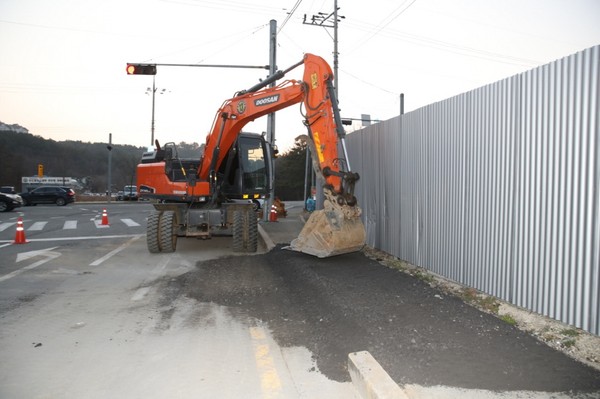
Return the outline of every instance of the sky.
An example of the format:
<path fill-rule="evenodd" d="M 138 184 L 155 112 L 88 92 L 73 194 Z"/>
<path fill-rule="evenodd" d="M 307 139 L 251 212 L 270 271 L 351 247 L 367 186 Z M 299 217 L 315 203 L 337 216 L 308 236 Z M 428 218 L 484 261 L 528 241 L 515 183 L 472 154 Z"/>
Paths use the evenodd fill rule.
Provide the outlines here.
<path fill-rule="evenodd" d="M 23 125 L 33 134 L 58 141 L 107 142 L 111 133 L 113 143 L 148 147 L 151 143 L 152 99 L 152 76 L 126 75 L 127 62 L 191 64 L 248 65 L 260 66 L 269 64 L 269 20 L 277 21 L 277 67 L 282 70 L 301 60 L 304 53 L 318 54 L 334 66 L 334 29 L 310 24 L 312 15 L 332 14 L 335 0 L 0 0 L 0 122 Z M 338 86 L 341 117 L 359 119 L 364 113 L 374 120 L 388 120 L 400 113 L 400 96 L 403 92 L 405 113 L 525 71 L 600 44 L 600 0 L 338 0 Z M 264 69 L 245 69 L 159 66 L 155 83 L 155 138 L 162 142 L 204 143 L 218 107 L 238 90 L 247 89 L 269 74 Z M 298 106 L 293 106 L 276 113 L 275 138 L 281 151 L 292 148 L 296 136 L 306 133 Z M 266 132 L 266 117 L 246 125 L 245 132 Z M 302 78 L 301 67 L 285 76 L 292 79 Z M 346 131 L 360 129 L 360 122 L 354 122 Z"/>

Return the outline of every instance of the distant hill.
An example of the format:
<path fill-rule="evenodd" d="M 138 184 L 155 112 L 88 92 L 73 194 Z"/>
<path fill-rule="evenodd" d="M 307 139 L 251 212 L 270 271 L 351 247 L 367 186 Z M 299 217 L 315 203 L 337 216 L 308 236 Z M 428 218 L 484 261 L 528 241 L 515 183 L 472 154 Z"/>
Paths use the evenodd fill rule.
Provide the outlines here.
<path fill-rule="evenodd" d="M 9 125 L 2 122 L 0 122 L 0 131 L 9 131 L 17 133 L 29 133 L 28 129 L 17 124 L 13 124 Z"/>
<path fill-rule="evenodd" d="M 18 192 L 22 190 L 21 177 L 37 176 L 38 164 L 42 164 L 44 168 L 44 175 L 51 177 L 71 177 L 79 182 L 78 191 L 105 192 L 107 188 L 108 172 L 108 151 L 106 143 L 94 143 L 78 141 L 63 141 L 59 142 L 30 134 L 27 128 L 16 124 L 10 125 L 0 121 L 0 185 L 14 186 Z M 114 191 L 122 190 L 125 184 L 136 184 L 135 177 L 136 168 L 146 147 L 113 144 L 111 152 L 112 175 L 111 179 Z M 179 143 L 179 154 L 183 157 L 199 156 L 198 144 Z"/>
<path fill-rule="evenodd" d="M 22 191 L 21 177 L 37 176 L 38 164 L 44 165 L 44 175 L 52 177 L 69 177 L 77 180 L 79 184 L 77 191 L 103 193 L 107 190 L 108 170 L 108 151 L 106 143 L 93 143 L 78 141 L 57 141 L 30 134 L 26 128 L 16 124 L 10 125 L 0 122 L 0 186 L 14 186 L 17 191 Z M 276 194 L 284 200 L 303 199 L 305 147 L 296 142 L 296 147 L 276 159 Z M 114 191 L 122 190 L 124 185 L 136 184 L 136 168 L 146 147 L 113 144 L 111 152 L 112 173 L 111 178 Z M 198 143 L 187 144 L 183 142 L 178 144 L 178 154 L 183 158 L 199 157 L 200 152 Z"/>

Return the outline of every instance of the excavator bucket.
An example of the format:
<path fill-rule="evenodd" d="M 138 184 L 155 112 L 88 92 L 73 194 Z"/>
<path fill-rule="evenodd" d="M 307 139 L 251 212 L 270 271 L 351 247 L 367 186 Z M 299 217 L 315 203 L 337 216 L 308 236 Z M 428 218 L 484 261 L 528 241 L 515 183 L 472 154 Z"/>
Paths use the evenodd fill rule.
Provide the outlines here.
<path fill-rule="evenodd" d="M 290 243 L 289 249 L 323 258 L 358 251 L 362 249 L 365 243 L 365 229 L 360 216 L 360 208 L 356 207 L 342 206 L 332 206 L 326 199 L 325 204 L 325 209 L 314 211 L 309 218 L 299 236 Z"/>

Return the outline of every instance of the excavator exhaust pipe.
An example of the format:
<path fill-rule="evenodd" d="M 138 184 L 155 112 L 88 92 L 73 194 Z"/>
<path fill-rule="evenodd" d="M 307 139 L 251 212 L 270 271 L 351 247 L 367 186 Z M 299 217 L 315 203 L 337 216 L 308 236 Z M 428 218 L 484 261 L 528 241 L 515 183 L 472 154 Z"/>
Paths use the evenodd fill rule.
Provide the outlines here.
<path fill-rule="evenodd" d="M 328 200 L 324 200 L 324 210 L 317 210 L 312 213 L 298 237 L 291 242 L 289 249 L 322 258 L 359 251 L 365 246 L 365 229 L 360 217 L 361 211 L 358 206 L 339 205 Z"/>

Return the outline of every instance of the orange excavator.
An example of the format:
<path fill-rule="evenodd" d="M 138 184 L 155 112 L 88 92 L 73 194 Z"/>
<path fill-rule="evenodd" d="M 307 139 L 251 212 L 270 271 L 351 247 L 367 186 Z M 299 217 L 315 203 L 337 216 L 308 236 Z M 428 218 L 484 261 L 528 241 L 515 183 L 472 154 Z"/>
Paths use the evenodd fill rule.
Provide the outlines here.
<path fill-rule="evenodd" d="M 161 147 L 157 140 L 155 150 L 144 155 L 137 169 L 137 184 L 140 197 L 153 200 L 155 209 L 147 219 L 147 246 L 151 253 L 176 251 L 177 237 L 209 238 L 214 235 L 232 235 L 234 252 L 253 252 L 257 250 L 258 229 L 255 202 L 259 199 L 268 197 L 273 179 L 271 167 L 274 150 L 262 135 L 242 132 L 242 128 L 248 123 L 260 117 L 295 104 L 302 104 L 301 110 L 308 133 L 307 142 L 311 151 L 313 167 L 319 180 L 323 185 L 324 209 L 313 212 L 298 237 L 290 243 L 290 249 L 321 257 L 326 257 L 361 250 L 365 241 L 365 229 L 360 217 L 361 212 L 354 195 L 354 187 L 359 175 L 350 171 L 340 114 L 332 81 L 333 74 L 327 62 L 317 55 L 305 54 L 303 60 L 283 71 L 279 71 L 250 88 L 239 92 L 224 102 L 217 112 L 202 155 L 192 159 L 179 157 L 175 143 L 169 143 Z M 304 66 L 303 80 L 284 80 L 273 87 L 267 87 L 300 65 Z"/>

